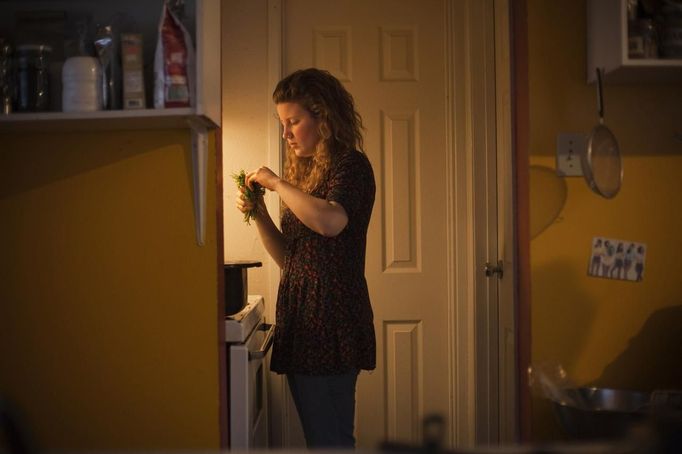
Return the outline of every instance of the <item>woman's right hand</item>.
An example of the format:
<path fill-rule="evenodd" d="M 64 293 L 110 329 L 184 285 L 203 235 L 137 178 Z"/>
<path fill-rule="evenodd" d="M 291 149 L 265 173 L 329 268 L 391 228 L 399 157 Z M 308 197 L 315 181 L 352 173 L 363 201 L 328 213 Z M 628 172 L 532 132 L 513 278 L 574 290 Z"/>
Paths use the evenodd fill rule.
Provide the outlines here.
<path fill-rule="evenodd" d="M 246 196 L 244 188 L 239 188 L 236 194 L 236 206 L 239 211 L 243 213 L 246 213 L 255 208 L 255 204 Z"/>
<path fill-rule="evenodd" d="M 257 196 L 255 203 L 246 196 L 246 187 L 241 187 L 236 193 L 236 208 L 246 216 L 250 210 L 256 210 L 255 217 L 257 229 L 265 248 L 279 266 L 283 266 L 284 260 L 284 239 L 281 233 L 272 221 L 269 215 L 262 195 Z"/>

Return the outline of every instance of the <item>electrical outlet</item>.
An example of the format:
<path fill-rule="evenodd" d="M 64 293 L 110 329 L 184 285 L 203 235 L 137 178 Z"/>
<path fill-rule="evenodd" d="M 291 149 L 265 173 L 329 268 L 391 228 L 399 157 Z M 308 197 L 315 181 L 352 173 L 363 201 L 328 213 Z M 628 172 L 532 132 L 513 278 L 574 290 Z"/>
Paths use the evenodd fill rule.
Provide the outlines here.
<path fill-rule="evenodd" d="M 587 145 L 587 135 L 580 133 L 560 133 L 557 135 L 556 166 L 556 171 L 559 176 L 583 176 L 581 162 L 581 156 L 586 153 Z"/>

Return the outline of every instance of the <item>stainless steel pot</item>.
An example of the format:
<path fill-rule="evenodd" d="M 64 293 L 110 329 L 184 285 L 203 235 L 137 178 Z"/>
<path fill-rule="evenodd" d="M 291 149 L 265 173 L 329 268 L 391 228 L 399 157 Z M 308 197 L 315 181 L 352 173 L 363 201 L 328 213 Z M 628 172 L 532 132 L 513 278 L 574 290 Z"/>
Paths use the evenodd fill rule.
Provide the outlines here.
<path fill-rule="evenodd" d="M 635 391 L 603 388 L 584 387 L 563 390 L 570 397 L 576 397 L 570 401 L 580 403 L 580 407 L 551 399 L 553 410 L 561 426 L 569 437 L 580 439 L 608 439 L 619 438 L 627 434 L 632 425 L 644 419 L 647 414 L 647 407 L 650 401 L 650 393 Z"/>
<path fill-rule="evenodd" d="M 247 269 L 253 267 L 261 267 L 263 262 L 255 261 L 232 261 L 224 264 L 225 300 L 225 315 L 233 315 L 239 312 L 246 306 L 248 293 L 248 284 Z"/>

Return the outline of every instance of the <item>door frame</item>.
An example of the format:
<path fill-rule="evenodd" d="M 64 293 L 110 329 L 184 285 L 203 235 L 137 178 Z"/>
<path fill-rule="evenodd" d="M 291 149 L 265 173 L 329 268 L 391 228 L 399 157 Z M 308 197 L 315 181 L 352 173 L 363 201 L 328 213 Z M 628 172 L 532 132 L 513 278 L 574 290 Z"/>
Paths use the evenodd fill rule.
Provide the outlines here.
<path fill-rule="evenodd" d="M 451 1 L 447 3 L 446 26 L 451 48 L 447 51 L 449 84 L 452 89 L 452 122 L 453 146 L 454 220 L 450 223 L 456 260 L 454 311 L 455 335 L 453 339 L 456 372 L 453 384 L 454 446 L 472 447 L 478 444 L 510 443 L 518 441 L 517 394 L 518 372 L 516 356 L 516 266 L 511 87 L 510 0 Z M 485 273 L 485 263 L 501 264 L 503 273 L 488 277 Z"/>
<path fill-rule="evenodd" d="M 513 30 L 512 23 L 514 0 L 494 0 L 494 13 L 496 101 L 496 133 L 498 171 L 497 175 L 499 224 L 498 239 L 499 260 L 503 262 L 504 276 L 499 282 L 499 309 L 500 319 L 499 330 L 500 366 L 500 397 L 499 401 L 500 421 L 499 441 L 510 443 L 520 441 L 519 402 L 519 387 L 522 382 L 519 375 L 522 371 L 519 367 L 519 333 L 524 325 L 520 323 L 517 315 L 518 302 L 517 229 L 518 215 L 516 199 L 515 147 L 513 129 L 514 120 L 513 51 Z"/>
<path fill-rule="evenodd" d="M 531 307 L 530 284 L 530 242 L 529 155 L 529 91 L 528 68 L 529 61 L 528 44 L 527 0 L 510 0 L 511 51 L 512 91 L 511 103 L 512 107 L 513 164 L 515 226 L 516 305 L 517 343 L 517 370 L 518 380 L 517 389 L 519 440 L 525 443 L 530 442 L 532 435 L 531 419 L 532 411 L 528 372 L 531 362 Z"/>
<path fill-rule="evenodd" d="M 516 251 L 514 237 L 514 187 L 512 163 L 512 128 L 510 34 L 510 0 L 444 0 L 446 31 L 446 89 L 448 98 L 454 100 L 446 107 L 447 141 L 448 280 L 449 350 L 453 361 L 449 371 L 450 383 L 450 446 L 471 447 L 483 443 L 513 442 L 518 440 L 517 415 L 518 370 L 516 366 L 515 277 Z M 284 377 L 271 375 L 270 393 L 271 433 L 275 445 L 287 448 L 301 446 L 301 431 L 292 425 L 288 391 Z M 284 40 L 283 0 L 268 0 L 268 84 L 273 88 L 282 76 Z M 268 126 L 268 166 L 279 175 L 282 170 L 282 145 L 279 122 L 272 116 Z M 479 211 L 475 205 L 474 194 L 495 190 L 493 213 L 486 207 L 482 210 L 488 214 L 485 222 L 475 218 Z M 504 277 L 499 280 L 485 277 L 482 262 L 504 262 Z M 276 296 L 279 283 L 279 269 L 272 265 L 268 279 L 269 295 Z M 279 219 L 280 205 L 274 194 L 269 194 L 266 203 L 273 219 Z M 274 305 L 269 305 L 266 316 L 274 321 Z M 480 171 L 493 181 L 476 181 Z M 483 236 L 485 244 L 493 247 L 476 247 Z M 491 159 L 475 158 L 482 152 Z M 496 356 L 500 361 L 488 361 Z M 478 233 L 482 226 L 486 233 Z M 490 161 L 496 162 L 490 170 Z"/>

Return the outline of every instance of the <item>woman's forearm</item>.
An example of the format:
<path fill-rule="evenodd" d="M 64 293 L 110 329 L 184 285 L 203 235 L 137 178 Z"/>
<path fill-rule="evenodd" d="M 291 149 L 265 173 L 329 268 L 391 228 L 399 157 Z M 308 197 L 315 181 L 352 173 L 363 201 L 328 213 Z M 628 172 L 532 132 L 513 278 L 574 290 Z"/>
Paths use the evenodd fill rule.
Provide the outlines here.
<path fill-rule="evenodd" d="M 280 268 L 284 266 L 285 246 L 285 240 L 283 235 L 272 220 L 262 199 L 257 205 L 257 209 L 255 221 L 261 240 L 266 250 Z"/>
<path fill-rule="evenodd" d="M 277 192 L 282 200 L 298 219 L 305 225 L 312 230 L 321 235 L 329 237 L 333 237 L 339 234 L 345 227 L 348 221 L 347 213 L 344 208 L 337 204 L 320 198 L 315 197 L 300 190 L 284 180 L 280 179 L 273 189 Z"/>

